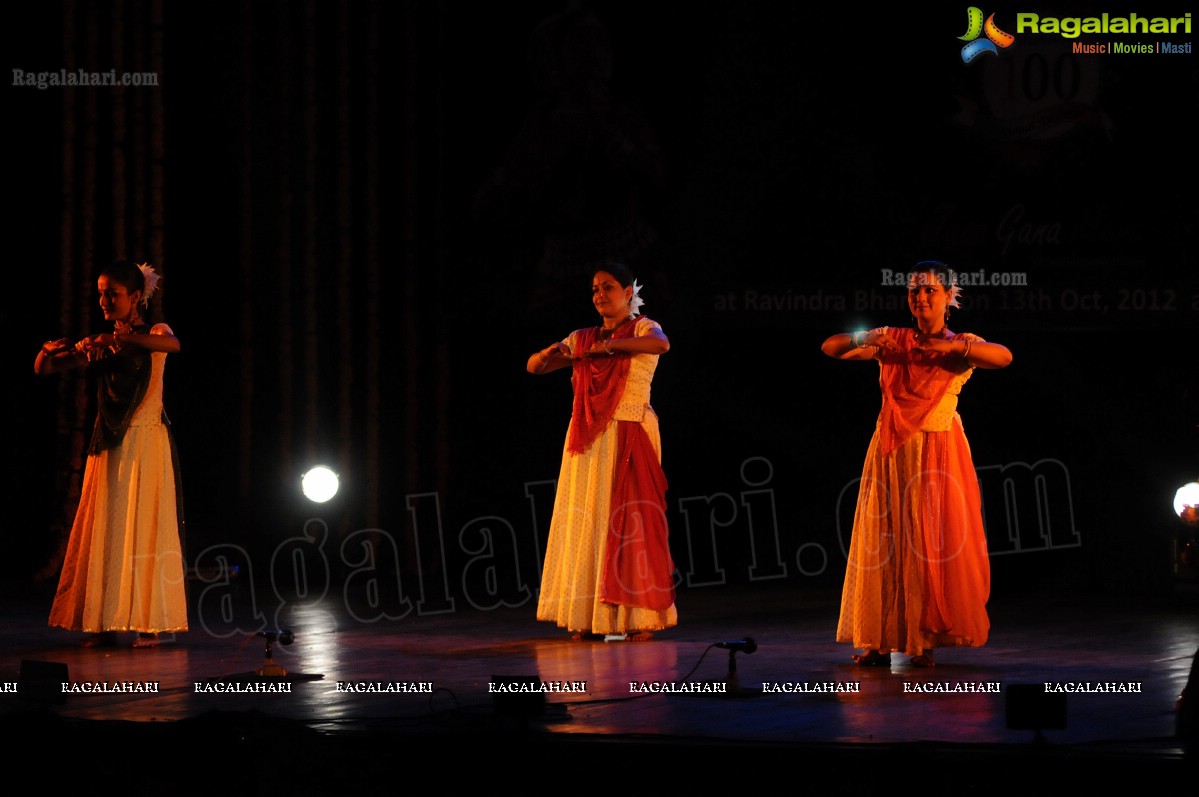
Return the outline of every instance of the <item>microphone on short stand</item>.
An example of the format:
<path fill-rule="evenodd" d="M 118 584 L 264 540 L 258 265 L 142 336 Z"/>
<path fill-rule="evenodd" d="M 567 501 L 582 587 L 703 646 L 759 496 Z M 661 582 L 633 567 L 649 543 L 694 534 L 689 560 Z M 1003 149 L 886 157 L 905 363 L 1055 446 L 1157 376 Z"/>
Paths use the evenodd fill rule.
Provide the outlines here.
<path fill-rule="evenodd" d="M 743 652 L 750 655 L 757 650 L 757 644 L 753 638 L 747 637 L 740 640 L 721 642 L 715 643 L 716 647 L 729 650 L 729 672 L 726 681 L 728 694 L 741 694 L 743 691 L 737 674 L 735 656 L 737 652 Z"/>
<path fill-rule="evenodd" d="M 751 654 L 756 651 L 757 647 L 756 642 L 751 638 L 747 638 L 741 640 L 721 642 L 716 643 L 715 646 L 722 649 L 729 649 L 732 653 L 741 652 Z"/>
<path fill-rule="evenodd" d="M 292 631 L 287 629 L 260 631 L 255 635 L 266 638 L 265 649 L 265 660 L 263 665 L 256 673 L 261 677 L 283 677 L 288 675 L 287 670 L 273 661 L 273 644 L 277 641 L 283 645 L 290 645 L 294 640 L 294 635 Z"/>

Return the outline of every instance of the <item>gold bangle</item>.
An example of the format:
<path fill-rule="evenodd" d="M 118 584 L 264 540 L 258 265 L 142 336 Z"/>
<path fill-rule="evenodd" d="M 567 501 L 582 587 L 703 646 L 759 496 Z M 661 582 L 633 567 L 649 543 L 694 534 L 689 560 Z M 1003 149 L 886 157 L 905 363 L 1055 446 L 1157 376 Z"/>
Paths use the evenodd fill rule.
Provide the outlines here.
<path fill-rule="evenodd" d="M 968 338 L 965 342 L 965 347 L 963 352 L 963 356 L 964 360 L 968 363 L 970 354 L 971 342 Z"/>

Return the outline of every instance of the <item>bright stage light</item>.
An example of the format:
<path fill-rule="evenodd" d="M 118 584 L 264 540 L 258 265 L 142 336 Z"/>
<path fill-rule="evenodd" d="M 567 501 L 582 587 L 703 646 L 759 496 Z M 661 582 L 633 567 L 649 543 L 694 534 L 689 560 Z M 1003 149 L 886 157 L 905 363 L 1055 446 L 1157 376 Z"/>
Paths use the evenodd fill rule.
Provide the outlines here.
<path fill-rule="evenodd" d="M 303 494 L 310 500 L 317 503 L 325 503 L 335 496 L 339 488 L 339 480 L 337 474 L 327 467 L 323 466 L 318 466 L 309 470 L 302 478 L 301 486 Z"/>
<path fill-rule="evenodd" d="M 1199 526 L 1199 480 L 1184 485 L 1178 489 L 1175 495 L 1173 507 L 1175 512 L 1183 522 L 1193 526 Z"/>

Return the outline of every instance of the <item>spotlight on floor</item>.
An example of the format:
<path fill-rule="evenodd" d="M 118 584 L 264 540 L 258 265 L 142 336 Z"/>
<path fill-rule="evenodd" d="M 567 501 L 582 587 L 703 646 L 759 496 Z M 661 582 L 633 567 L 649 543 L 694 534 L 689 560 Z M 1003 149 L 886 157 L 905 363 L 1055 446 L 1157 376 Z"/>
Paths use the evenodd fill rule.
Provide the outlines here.
<path fill-rule="evenodd" d="M 301 482 L 301 488 L 304 495 L 310 500 L 316 503 L 324 503 L 330 500 L 337 494 L 339 487 L 339 478 L 333 470 L 325 466 L 321 465 L 312 468 L 303 475 Z"/>
<path fill-rule="evenodd" d="M 1175 578 L 1182 584 L 1193 585 L 1199 582 L 1199 480 L 1182 485 L 1176 492 L 1173 501 L 1173 510 L 1181 522 L 1181 526 L 1176 529 L 1173 536 L 1173 569 Z"/>
<path fill-rule="evenodd" d="M 1182 486 L 1176 491 L 1173 503 L 1174 511 L 1184 523 L 1190 526 L 1199 526 L 1199 481 L 1193 481 Z"/>

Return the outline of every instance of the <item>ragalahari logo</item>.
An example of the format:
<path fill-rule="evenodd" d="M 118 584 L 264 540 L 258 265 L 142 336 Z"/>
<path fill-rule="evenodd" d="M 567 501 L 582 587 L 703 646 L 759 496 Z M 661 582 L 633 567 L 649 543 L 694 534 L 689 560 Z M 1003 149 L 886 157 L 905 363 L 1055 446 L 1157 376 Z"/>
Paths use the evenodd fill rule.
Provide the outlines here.
<path fill-rule="evenodd" d="M 961 55 L 963 62 L 968 64 L 984 53 L 998 54 L 1000 48 L 1006 49 L 1015 41 L 1014 36 L 1001 30 L 994 22 L 994 14 L 989 15 L 985 21 L 981 8 L 971 6 L 967 10 L 967 33 L 957 38 L 968 43 L 962 48 Z M 985 34 L 985 38 L 979 37 Z"/>

